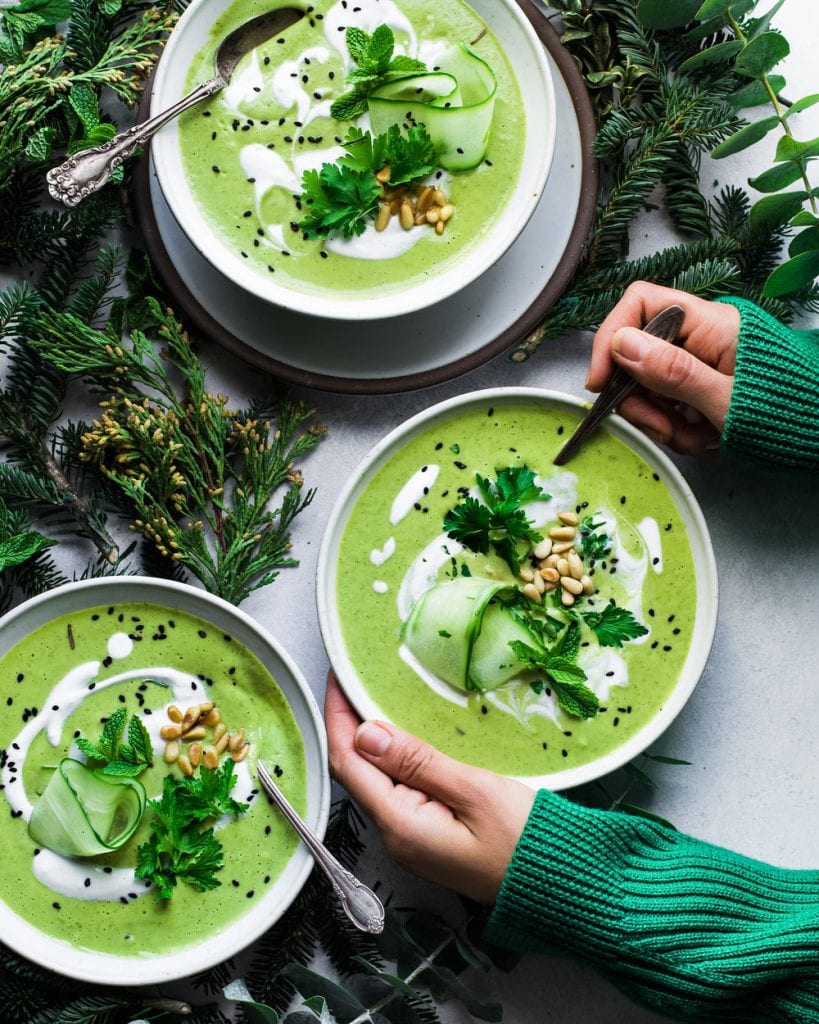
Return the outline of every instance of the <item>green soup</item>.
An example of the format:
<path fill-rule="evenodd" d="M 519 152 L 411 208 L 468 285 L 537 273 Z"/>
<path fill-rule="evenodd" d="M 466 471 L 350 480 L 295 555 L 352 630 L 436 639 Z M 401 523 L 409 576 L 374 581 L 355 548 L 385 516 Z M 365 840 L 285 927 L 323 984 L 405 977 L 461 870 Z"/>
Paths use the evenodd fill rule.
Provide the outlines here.
<path fill-rule="evenodd" d="M 297 837 L 259 793 L 253 768 L 258 757 L 273 767 L 284 792 L 303 814 L 306 802 L 305 754 L 299 731 L 281 690 L 258 659 L 223 631 L 194 616 L 149 604 L 131 603 L 94 608 L 58 618 L 29 635 L 0 659 L 0 741 L 5 811 L 0 814 L 0 894 L 10 909 L 43 931 L 78 948 L 139 957 L 178 951 L 197 945 L 202 929 L 235 921 L 266 894 L 296 849 Z M 228 730 L 244 729 L 251 753 L 235 768 L 238 778 L 232 796 L 251 805 L 244 815 L 216 830 L 225 852 L 219 888 L 201 893 L 180 881 L 171 900 L 161 900 L 133 875 L 137 848 L 149 835 L 150 808 L 135 835 L 117 852 L 93 858 L 64 858 L 37 848 L 27 832 L 28 809 L 45 787 L 55 765 L 70 752 L 78 735 L 97 741 L 106 718 L 119 706 L 140 717 L 153 738 L 154 764 L 141 777 L 149 798 L 160 795 L 165 774 L 179 774 L 179 766 L 165 764 L 159 728 L 168 724 L 167 707 L 174 703 L 181 707 L 213 700 Z"/>
<path fill-rule="evenodd" d="M 444 189 L 457 212 L 440 237 L 430 228 L 401 229 L 396 217 L 382 234 L 371 225 L 359 239 L 306 240 L 297 224 L 305 215 L 297 202 L 304 170 L 335 162 L 343 152 L 340 144 L 352 122 L 338 122 L 329 115 L 332 101 L 346 91 L 345 74 L 355 66 L 348 61 L 343 29 L 353 24 L 371 32 L 381 23 L 394 28 L 397 47 L 424 60 L 429 67 L 446 67 L 446 50 L 456 43 L 477 40 L 485 24 L 462 0 L 356 0 L 314 0 L 306 17 L 244 58 L 227 89 L 182 115 L 178 126 L 183 163 L 192 194 L 219 239 L 260 274 L 303 292 L 390 293 L 443 271 L 489 231 L 509 203 L 521 168 L 525 137 L 524 107 L 515 75 L 495 36 L 489 31 L 474 44 L 474 52 L 492 67 L 498 83 L 487 159 L 473 170 L 450 175 L 440 172 L 430 180 Z M 213 75 L 213 56 L 219 41 L 239 24 L 271 7 L 269 0 L 244 0 L 232 4 L 215 22 L 209 40 L 188 71 L 187 84 L 191 88 Z"/>
<path fill-rule="evenodd" d="M 695 579 L 692 555 L 680 514 L 660 476 L 624 444 L 600 431 L 564 471 L 550 463 L 578 418 L 538 406 L 500 405 L 454 415 L 410 440 L 375 475 L 353 507 L 339 547 L 336 594 L 341 631 L 351 661 L 367 693 L 391 721 L 427 739 L 453 757 L 503 773 L 524 776 L 547 775 L 583 765 L 623 745 L 655 715 L 678 680 L 689 649 L 695 616 Z M 401 644 L 402 623 L 414 598 L 428 586 L 457 572 L 502 577 L 498 558 L 460 550 L 443 532 L 443 517 L 475 484 L 475 473 L 491 478 L 498 469 L 525 465 L 536 472 L 551 501 L 526 510 L 537 526 L 554 521 L 558 511 L 569 510 L 603 524 L 612 538 L 611 554 L 594 562 L 595 596 L 579 599 L 575 610 L 598 611 L 611 599 L 632 609 L 649 634 L 618 649 L 600 647 L 594 635 L 584 632 L 579 661 L 602 705 L 598 715 L 586 721 L 560 712 L 549 692 L 536 693 L 527 681 L 514 681 L 489 692 L 462 692 L 421 672 Z"/>

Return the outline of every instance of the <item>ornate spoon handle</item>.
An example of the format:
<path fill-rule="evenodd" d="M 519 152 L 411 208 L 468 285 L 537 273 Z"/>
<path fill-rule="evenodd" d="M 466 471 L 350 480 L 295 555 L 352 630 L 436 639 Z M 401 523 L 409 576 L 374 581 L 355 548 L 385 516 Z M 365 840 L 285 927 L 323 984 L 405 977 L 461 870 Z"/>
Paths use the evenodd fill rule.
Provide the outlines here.
<path fill-rule="evenodd" d="M 378 935 L 384 928 L 384 909 L 378 897 L 341 864 L 306 826 L 271 777 L 262 761 L 257 762 L 258 775 L 263 787 L 307 846 L 319 867 L 324 871 L 346 914 L 358 929 Z"/>
<path fill-rule="evenodd" d="M 226 82 L 220 75 L 197 86 L 193 91 L 159 114 L 120 133 L 102 145 L 80 151 L 49 171 L 46 176 L 49 192 L 54 199 L 72 207 L 106 183 L 115 169 L 139 147 L 148 141 L 156 131 L 183 111 L 223 88 Z"/>

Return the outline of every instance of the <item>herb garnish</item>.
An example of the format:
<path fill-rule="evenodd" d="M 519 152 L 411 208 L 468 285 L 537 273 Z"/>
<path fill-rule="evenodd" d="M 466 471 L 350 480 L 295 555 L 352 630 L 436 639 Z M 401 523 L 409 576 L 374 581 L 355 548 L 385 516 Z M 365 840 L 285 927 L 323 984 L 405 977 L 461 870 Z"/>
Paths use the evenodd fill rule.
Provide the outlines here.
<path fill-rule="evenodd" d="M 611 603 L 601 612 L 594 612 L 582 613 L 583 619 L 595 633 L 601 646 L 607 647 L 622 648 L 624 641 L 637 638 L 648 634 L 648 629 L 639 622 L 630 611 Z"/>
<path fill-rule="evenodd" d="M 308 212 L 298 226 L 308 234 L 325 236 L 335 231 L 347 238 L 364 233 L 369 218 L 377 211 L 382 194 L 381 184 L 375 175 L 387 164 L 390 168 L 390 187 L 406 184 L 427 176 L 435 169 L 435 154 L 431 138 L 423 125 L 412 126 L 405 136 L 395 124 L 386 133 L 373 137 L 369 131 L 351 127 L 343 143 L 347 152 L 336 164 L 324 163 L 320 171 L 312 169 L 303 173 L 301 202 Z"/>
<path fill-rule="evenodd" d="M 581 535 L 580 554 L 583 558 L 587 558 L 592 561 L 603 558 L 609 549 L 611 541 L 606 533 L 598 532 L 605 524 L 601 522 L 594 522 L 593 516 L 587 516 L 581 522 L 578 528 Z"/>
<path fill-rule="evenodd" d="M 593 717 L 599 708 L 598 698 L 585 684 L 587 677 L 582 668 L 574 662 L 573 658 L 562 653 L 542 652 L 518 640 L 511 640 L 509 645 L 515 655 L 528 669 L 543 672 L 554 693 L 560 708 L 570 715 L 586 719 Z"/>
<path fill-rule="evenodd" d="M 76 746 L 91 760 L 105 763 L 101 770 L 103 775 L 126 777 L 136 777 L 152 764 L 153 758 L 152 742 L 149 734 L 139 717 L 133 714 L 128 724 L 128 743 L 120 743 L 128 711 L 123 707 L 115 710 L 105 723 L 100 738 L 96 743 L 81 737 L 76 740 Z"/>
<path fill-rule="evenodd" d="M 179 879 L 199 891 L 214 889 L 221 884 L 215 873 L 223 866 L 223 848 L 212 828 L 201 829 L 202 823 L 225 814 L 237 816 L 247 810 L 248 805 L 234 800 L 229 794 L 236 782 L 233 759 L 228 758 L 219 769 L 211 770 L 201 765 L 198 777 L 165 776 L 161 798 L 148 801 L 153 813 L 151 824 L 151 838 L 139 848 L 136 876 L 157 886 L 158 895 L 163 899 L 170 898 Z"/>
<path fill-rule="evenodd" d="M 385 24 L 375 29 L 372 35 L 356 27 L 347 27 L 345 39 L 351 57 L 359 67 L 347 74 L 346 81 L 352 89 L 336 99 L 331 108 L 331 115 L 338 120 L 351 120 L 367 112 L 367 98 L 370 92 L 378 86 L 398 78 L 427 71 L 424 62 L 402 55 L 394 56 L 395 39 L 392 29 Z"/>
<path fill-rule="evenodd" d="M 499 470 L 494 483 L 476 474 L 476 478 L 484 503 L 470 495 L 445 515 L 444 527 L 448 535 L 472 550 L 484 554 L 488 552 L 490 544 L 516 574 L 521 566 L 517 546 L 518 542 L 536 543 L 543 538 L 532 529 L 532 524 L 521 507 L 524 502 L 550 498 L 535 482 L 535 473 L 524 466 Z"/>

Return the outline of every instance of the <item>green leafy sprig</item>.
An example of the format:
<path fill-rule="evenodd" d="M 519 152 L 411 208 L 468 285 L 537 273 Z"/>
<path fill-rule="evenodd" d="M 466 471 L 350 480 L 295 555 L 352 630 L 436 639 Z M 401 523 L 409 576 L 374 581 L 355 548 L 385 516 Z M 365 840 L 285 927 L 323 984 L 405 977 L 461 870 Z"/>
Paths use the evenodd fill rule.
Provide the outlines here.
<path fill-rule="evenodd" d="M 583 619 L 595 634 L 601 646 L 607 647 L 621 648 L 626 641 L 632 640 L 648 634 L 648 629 L 636 619 L 632 612 L 611 602 L 600 612 L 587 612 L 581 613 Z"/>
<path fill-rule="evenodd" d="M 509 644 L 514 654 L 527 669 L 544 674 L 547 684 L 551 687 L 560 708 L 570 715 L 585 719 L 593 717 L 599 708 L 599 699 L 585 684 L 587 677 L 583 669 L 571 658 L 562 653 L 545 652 L 539 651 L 522 641 L 512 640 Z"/>
<path fill-rule="evenodd" d="M 388 25 L 380 25 L 370 34 L 356 27 L 347 28 L 345 38 L 350 55 L 359 67 L 348 73 L 346 82 L 353 87 L 333 102 L 330 114 L 338 120 L 351 120 L 367 112 L 367 98 L 370 92 L 378 86 L 392 80 L 424 72 L 428 69 L 423 62 L 403 55 L 394 56 L 395 40 L 393 30 Z"/>
<path fill-rule="evenodd" d="M 115 709 L 105 723 L 99 739 L 95 742 L 82 737 L 76 739 L 76 745 L 87 758 L 106 775 L 124 777 L 136 777 L 153 764 L 153 753 L 151 737 L 138 715 L 132 715 L 128 723 L 127 733 L 128 743 L 122 743 L 122 737 L 128 715 L 125 707 Z"/>

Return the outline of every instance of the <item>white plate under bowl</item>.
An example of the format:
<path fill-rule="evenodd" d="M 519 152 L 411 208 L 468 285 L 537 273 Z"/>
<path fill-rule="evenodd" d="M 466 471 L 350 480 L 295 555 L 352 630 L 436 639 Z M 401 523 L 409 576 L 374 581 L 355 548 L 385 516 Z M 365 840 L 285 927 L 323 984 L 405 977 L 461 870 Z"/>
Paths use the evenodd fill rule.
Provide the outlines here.
<path fill-rule="evenodd" d="M 533 388 L 511 387 L 479 391 L 457 396 L 433 406 L 406 421 L 380 441 L 354 471 L 333 508 L 322 540 L 317 569 L 317 602 L 320 628 L 328 657 L 344 691 L 362 718 L 388 718 L 369 694 L 350 659 L 342 633 L 337 604 L 337 560 L 341 541 L 353 508 L 375 475 L 410 441 L 437 423 L 449 422 L 461 414 L 503 405 L 536 406 L 580 417 L 588 408 L 580 399 L 557 392 Z M 612 415 L 601 429 L 628 446 L 660 476 L 681 517 L 692 552 L 696 587 L 696 613 L 689 650 L 678 681 L 651 719 L 622 745 L 595 760 L 554 773 L 520 778 L 534 788 L 567 789 L 600 777 L 624 765 L 653 743 L 681 711 L 702 674 L 713 640 L 717 616 L 717 570 L 706 522 L 689 486 L 670 459 L 644 435 L 620 417 Z"/>
<path fill-rule="evenodd" d="M 436 271 L 434 289 L 426 277 L 402 289 L 386 288 L 370 295 L 316 290 L 284 283 L 256 271 L 216 233 L 188 187 L 181 151 L 178 120 L 167 125 L 153 138 L 152 153 L 160 187 L 176 220 L 202 255 L 223 275 L 262 300 L 309 315 L 357 322 L 395 317 L 434 305 L 438 309 L 442 301 L 473 282 L 508 250 L 528 222 L 545 187 L 553 155 L 556 130 L 554 89 L 550 68 L 537 35 L 515 0 L 471 0 L 471 6 L 492 30 L 506 53 L 518 82 L 525 114 L 525 138 L 520 176 L 503 213 L 480 239 L 468 245 L 457 262 Z M 160 58 L 152 83 L 151 113 L 152 117 L 179 100 L 186 92 L 187 71 L 202 48 L 213 45 L 210 34 L 214 22 L 234 0 L 192 0 L 172 32 Z"/>
<path fill-rule="evenodd" d="M 306 824 L 320 836 L 324 835 L 329 814 L 330 792 L 325 731 L 318 707 L 300 670 L 279 643 L 247 614 L 217 597 L 180 583 L 140 577 L 109 577 L 67 584 L 25 602 L 0 620 L 0 657 L 35 630 L 58 617 L 97 606 L 139 601 L 197 616 L 228 633 L 262 662 L 282 691 L 299 728 L 305 751 L 307 791 Z M 288 908 L 310 874 L 314 862 L 303 844 L 299 844 L 278 879 L 247 913 L 225 927 L 211 921 L 194 948 L 152 957 L 130 957 L 85 950 L 48 935 L 12 911 L 0 898 L 0 935 L 17 953 L 56 972 L 85 981 L 113 985 L 138 985 L 160 983 L 196 974 L 232 956 L 264 933 Z"/>
<path fill-rule="evenodd" d="M 566 74 L 578 78 L 569 85 L 550 51 L 548 54 L 556 90 L 557 140 L 549 181 L 535 213 L 517 241 L 487 273 L 447 301 L 445 317 L 439 310 L 426 310 L 388 320 L 353 324 L 323 321 L 284 309 L 276 309 L 224 277 L 199 253 L 176 222 L 163 197 L 152 163 L 147 169 L 150 190 L 138 210 L 149 250 L 176 302 L 201 332 L 265 371 L 297 384 L 333 391 L 370 394 L 389 393 L 423 387 L 464 374 L 522 339 L 542 318 L 549 303 L 541 304 L 537 297 L 549 291 L 552 302 L 576 265 L 580 250 L 574 239 L 581 208 L 588 222 L 597 192 L 594 160 L 587 151 L 593 131 L 592 116 L 579 79 L 569 57 Z M 542 14 L 529 6 L 531 16 L 548 45 L 564 60 L 558 38 Z M 575 103 L 583 102 L 581 125 Z"/>

